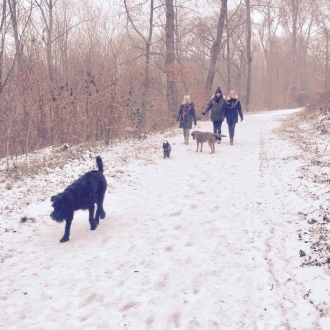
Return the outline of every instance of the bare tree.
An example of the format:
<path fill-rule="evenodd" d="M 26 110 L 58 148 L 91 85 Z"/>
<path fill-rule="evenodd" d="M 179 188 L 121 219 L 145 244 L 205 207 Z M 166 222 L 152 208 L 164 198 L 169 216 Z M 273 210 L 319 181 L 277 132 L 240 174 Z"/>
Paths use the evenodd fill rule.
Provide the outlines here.
<path fill-rule="evenodd" d="M 324 91 L 328 91 L 329 89 L 329 49 L 330 27 L 329 23 L 330 13 L 330 8 L 326 6 L 318 4 L 321 7 L 316 10 L 315 9 L 317 23 L 321 30 L 325 40 L 324 61 Z"/>
<path fill-rule="evenodd" d="M 206 81 L 205 89 L 209 92 L 212 88 L 213 82 L 215 74 L 217 62 L 220 50 L 222 34 L 226 16 L 227 12 L 227 0 L 221 0 L 221 6 L 219 18 L 217 28 L 217 33 L 210 52 L 210 61 L 208 73 Z"/>
<path fill-rule="evenodd" d="M 306 72 L 306 68 L 301 64 L 304 62 L 303 58 L 308 49 L 308 45 L 314 19 L 313 15 L 315 2 L 313 2 L 306 0 L 289 0 L 290 6 L 285 6 L 286 2 L 283 2 L 284 15 L 283 16 L 283 25 L 289 36 L 291 45 L 288 61 L 289 62 L 286 93 L 286 106 L 291 107 L 296 104 L 296 97 L 300 91 L 302 82 L 302 71 Z"/>
<path fill-rule="evenodd" d="M 252 69 L 252 62 L 251 41 L 251 29 L 252 31 L 251 24 L 250 1 L 250 0 L 245 0 L 246 8 L 246 27 L 247 31 L 246 44 L 247 67 L 247 81 L 246 92 L 245 107 L 247 112 L 249 112 L 250 102 L 251 87 Z"/>
<path fill-rule="evenodd" d="M 21 65 L 23 51 L 22 41 L 21 43 L 26 28 L 30 20 L 32 12 L 32 7 L 33 9 L 31 2 L 29 7 L 19 6 L 19 0 L 7 0 L 8 2 L 9 9 L 14 40 L 15 48 L 14 66 L 15 70 L 16 77 L 19 81 L 19 73 Z M 21 33 L 19 33 L 19 29 L 18 24 L 21 24 L 20 29 L 21 27 Z"/>
<path fill-rule="evenodd" d="M 295 88 L 296 82 L 296 64 L 297 42 L 298 19 L 299 5 L 299 0 L 290 0 L 290 9 L 287 14 L 287 22 L 291 22 L 291 26 L 289 27 L 291 36 L 291 44 L 290 61 L 288 77 L 288 82 L 286 90 L 286 106 L 289 107 L 292 105 L 292 102 L 290 93 L 292 93 L 292 88 Z"/>
<path fill-rule="evenodd" d="M 167 101 L 169 110 L 174 119 L 176 113 L 178 101 L 177 88 L 175 69 L 175 22 L 174 7 L 173 0 L 165 0 L 166 10 L 166 22 L 165 26 L 166 40 L 166 49 L 165 64 L 167 87 Z"/>
<path fill-rule="evenodd" d="M 228 14 L 228 10 L 226 13 L 226 37 L 227 35 L 226 42 L 227 60 L 227 91 L 230 90 L 231 84 L 231 78 L 230 61 L 230 46 L 229 29 Z"/>
<path fill-rule="evenodd" d="M 53 26 L 54 28 L 53 19 L 53 11 L 56 4 L 58 0 L 35 0 L 36 4 L 40 10 L 43 19 L 46 32 L 46 36 L 45 40 L 46 46 L 46 54 L 48 74 L 49 81 L 50 87 L 50 93 L 53 101 L 56 101 L 55 90 L 54 74 L 53 63 L 53 52 L 52 47 L 53 39 L 52 41 L 53 35 Z"/>
<path fill-rule="evenodd" d="M 265 88 L 264 99 L 264 103 L 266 107 L 271 108 L 275 105 L 273 100 L 274 96 L 278 94 L 277 88 L 273 87 L 277 85 L 274 81 L 275 67 L 274 62 L 275 58 L 274 54 L 275 48 L 275 43 L 278 29 L 279 29 L 281 20 L 283 13 L 281 7 L 274 5 L 274 0 L 267 0 L 259 2 L 258 12 L 262 18 L 259 24 L 258 30 L 258 34 L 263 52 L 264 57 L 266 66 L 265 75 L 266 84 Z"/>
<path fill-rule="evenodd" d="M 207 0 L 203 3 L 196 0 L 125 0 L 119 5 L 109 1 L 106 8 L 103 2 L 69 0 L 0 0 L 0 133 L 0 153 L 4 156 L 27 152 L 33 149 L 65 142 L 76 144 L 88 141 L 106 141 L 123 136 L 124 127 L 134 126 L 145 131 L 164 129 L 172 122 L 178 105 L 178 92 L 191 92 L 198 109 L 202 107 L 216 78 L 224 89 L 235 89 L 246 100 L 246 110 L 259 109 L 263 106 L 299 106 L 317 90 L 329 89 L 329 13 L 324 9 L 330 9 L 329 3 L 319 0 L 249 0 L 232 2 L 228 12 L 226 0 Z M 260 14 L 257 22 L 253 12 L 257 7 Z M 213 4 L 221 10 L 211 10 Z M 205 12 L 205 2 L 210 10 Z M 319 11 L 314 4 L 321 6 Z"/>
<path fill-rule="evenodd" d="M 18 0 L 8 0 L 8 3 L 10 14 L 15 47 L 15 54 L 13 62 L 14 74 L 13 87 L 10 92 L 11 96 L 7 100 L 8 104 L 6 116 L 6 148 L 7 168 L 9 168 L 8 159 L 10 155 L 10 142 L 11 138 L 14 138 L 15 124 L 22 115 L 24 104 L 24 98 L 22 94 L 22 80 L 21 69 L 23 50 L 22 41 L 25 30 L 31 16 L 32 10 L 32 4 L 27 8 L 22 5 L 20 6 Z M 19 33 L 19 24 L 21 24 L 21 33 Z"/>
<path fill-rule="evenodd" d="M 149 101 L 150 79 L 150 70 L 151 50 L 153 31 L 153 27 L 154 21 L 153 23 L 154 11 L 154 0 L 150 0 L 149 19 L 148 34 L 146 38 L 141 31 L 137 27 L 131 16 L 126 0 L 124 0 L 125 7 L 127 16 L 130 23 L 136 33 L 140 36 L 143 41 L 145 45 L 145 54 L 144 52 L 145 60 L 144 74 L 143 93 L 141 107 L 141 111 L 137 110 L 137 114 L 136 118 L 137 122 L 136 124 L 137 128 L 141 129 L 145 127 L 146 113 L 149 106 Z"/>
<path fill-rule="evenodd" d="M 7 33 L 6 28 L 6 22 L 7 10 L 6 3 L 7 5 L 7 0 L 3 0 L 2 2 L 1 11 L 0 31 L 1 39 L 0 44 L 1 42 L 0 51 L 0 98 L 2 93 L 5 82 L 8 79 L 4 79 L 4 74 L 3 70 L 4 60 L 5 40 L 6 34 Z"/>

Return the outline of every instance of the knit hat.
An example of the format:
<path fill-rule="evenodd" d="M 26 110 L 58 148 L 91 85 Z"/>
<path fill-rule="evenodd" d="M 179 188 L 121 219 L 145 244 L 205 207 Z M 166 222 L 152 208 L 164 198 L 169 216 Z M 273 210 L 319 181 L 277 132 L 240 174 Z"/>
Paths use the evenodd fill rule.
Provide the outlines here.
<path fill-rule="evenodd" d="M 185 94 L 184 97 L 184 99 L 190 99 L 190 95 L 189 94 Z"/>
<path fill-rule="evenodd" d="M 215 94 L 218 93 L 222 94 L 220 87 L 218 87 L 215 92 Z"/>

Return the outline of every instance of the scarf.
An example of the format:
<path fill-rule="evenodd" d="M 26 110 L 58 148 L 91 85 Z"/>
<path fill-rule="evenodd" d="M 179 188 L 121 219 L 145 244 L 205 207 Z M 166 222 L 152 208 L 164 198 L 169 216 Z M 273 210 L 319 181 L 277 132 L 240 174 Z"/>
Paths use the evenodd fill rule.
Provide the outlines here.
<path fill-rule="evenodd" d="M 238 101 L 238 99 L 236 99 L 235 103 L 230 102 L 235 99 L 230 99 L 229 101 L 228 99 L 227 105 L 229 109 L 233 109 L 236 105 Z"/>
<path fill-rule="evenodd" d="M 185 115 L 189 113 L 190 109 L 191 109 L 190 104 L 183 104 L 182 113 L 182 120 L 183 120 Z"/>

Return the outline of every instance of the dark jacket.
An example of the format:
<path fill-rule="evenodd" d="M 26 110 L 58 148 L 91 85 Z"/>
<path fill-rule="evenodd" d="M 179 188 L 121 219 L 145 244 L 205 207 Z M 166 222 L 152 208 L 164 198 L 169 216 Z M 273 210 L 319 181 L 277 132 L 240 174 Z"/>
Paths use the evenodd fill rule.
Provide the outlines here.
<path fill-rule="evenodd" d="M 243 113 L 242 113 L 240 101 L 239 102 L 238 98 L 232 98 L 228 100 L 227 100 L 226 119 L 228 124 L 233 124 L 238 122 L 238 114 L 240 117 L 242 121 L 243 119 Z"/>
<path fill-rule="evenodd" d="M 180 123 L 179 124 L 179 128 L 190 129 L 192 128 L 192 125 L 193 121 L 196 125 L 196 116 L 195 112 L 194 103 L 189 103 L 187 104 L 181 104 L 179 109 L 177 119 Z"/>
<path fill-rule="evenodd" d="M 219 101 L 220 102 L 216 102 L 216 98 L 214 95 L 210 101 L 205 110 L 203 113 L 204 114 L 205 114 L 210 110 L 212 109 L 211 117 L 211 121 L 223 121 L 225 117 L 226 111 L 226 102 L 223 98 L 222 96 Z"/>

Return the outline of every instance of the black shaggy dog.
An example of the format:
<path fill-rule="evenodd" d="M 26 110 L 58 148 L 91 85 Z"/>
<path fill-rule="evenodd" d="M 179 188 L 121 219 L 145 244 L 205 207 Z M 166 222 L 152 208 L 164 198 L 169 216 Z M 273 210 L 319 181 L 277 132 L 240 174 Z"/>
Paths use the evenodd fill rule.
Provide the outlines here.
<path fill-rule="evenodd" d="M 171 146 L 168 141 L 164 141 L 163 144 L 163 146 L 164 158 L 168 157 L 167 158 L 171 157 L 170 156 L 171 150 Z"/>
<path fill-rule="evenodd" d="M 93 170 L 86 173 L 70 185 L 60 194 L 51 197 L 52 206 L 55 210 L 50 215 L 53 220 L 60 222 L 66 221 L 65 230 L 64 235 L 60 241 L 62 243 L 69 240 L 70 233 L 70 229 L 74 214 L 74 211 L 79 210 L 89 210 L 89 221 L 91 230 L 95 230 L 99 223 L 99 219 L 105 218 L 105 213 L 103 207 L 103 202 L 105 193 L 107 186 L 107 182 L 103 174 L 103 163 L 101 157 L 97 155 L 96 160 L 98 170 Z M 95 202 L 98 205 L 94 219 Z"/>

